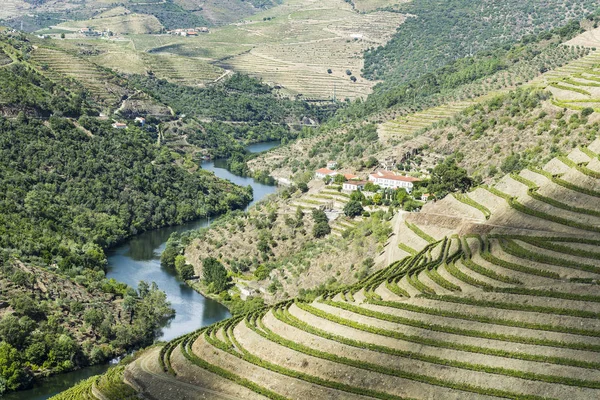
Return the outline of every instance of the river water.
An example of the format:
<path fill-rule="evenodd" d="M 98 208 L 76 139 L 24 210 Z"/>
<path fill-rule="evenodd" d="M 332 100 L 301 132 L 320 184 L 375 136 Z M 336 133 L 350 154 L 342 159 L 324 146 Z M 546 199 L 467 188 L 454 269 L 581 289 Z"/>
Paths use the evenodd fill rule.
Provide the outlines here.
<path fill-rule="evenodd" d="M 160 257 L 171 234 L 175 232 L 182 232 L 207 226 L 210 221 L 203 219 L 172 227 L 167 227 L 139 234 L 119 246 L 107 251 L 108 261 L 107 277 L 111 278 L 137 288 L 139 281 L 156 282 L 160 289 L 164 291 L 176 312 L 175 316 L 162 330 L 157 340 L 167 341 L 229 317 L 229 312 L 223 305 L 196 292 L 175 276 L 174 272 L 161 268 Z M 3 396 L 2 400 L 44 400 L 72 386 L 81 380 L 102 373 L 108 369 L 109 365 L 99 365 L 51 377 L 30 390 L 13 393 Z M 227 179 L 240 186 L 253 186 L 254 198 L 251 205 L 276 191 L 276 187 L 256 182 L 253 178 L 236 176 L 225 169 L 225 163 L 222 159 L 203 163 L 201 168 L 213 172 L 220 178 Z M 277 146 L 280 142 L 265 142 L 251 145 L 246 148 L 251 152 L 263 152 Z"/>

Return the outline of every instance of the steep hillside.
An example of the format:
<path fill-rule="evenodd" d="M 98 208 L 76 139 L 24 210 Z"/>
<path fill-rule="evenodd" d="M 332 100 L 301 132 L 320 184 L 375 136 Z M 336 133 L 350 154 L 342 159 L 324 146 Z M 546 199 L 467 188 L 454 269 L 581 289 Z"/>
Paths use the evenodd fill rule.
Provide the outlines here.
<path fill-rule="evenodd" d="M 340 113 L 346 118 L 339 118 L 313 137 L 306 138 L 250 161 L 250 169 L 270 171 L 274 176 L 287 179 L 306 171 L 312 171 L 325 165 L 328 160 L 334 160 L 345 169 L 360 170 L 371 157 L 381 166 L 397 168 L 415 173 L 425 173 L 441 159 L 459 152 L 459 163 L 482 179 L 493 179 L 499 171 L 510 172 L 518 161 L 522 167 L 529 164 L 540 166 L 550 158 L 580 144 L 590 144 L 597 121 L 595 115 L 589 115 L 595 103 L 591 94 L 579 102 L 564 100 L 556 87 L 565 88 L 586 70 L 594 74 L 599 55 L 594 49 L 556 44 L 562 38 L 557 33 L 552 40 L 538 38 L 538 42 L 516 44 L 511 51 L 500 50 L 491 56 L 458 61 L 454 64 L 440 69 L 434 80 L 421 78 L 383 96 L 375 92 L 365 102 L 351 105 Z M 378 123 L 377 136 L 360 134 L 367 129 L 353 122 L 363 119 Z M 595 85 L 592 81 L 573 84 L 574 90 L 584 91 L 583 85 Z M 479 69 L 486 65 L 497 65 L 484 72 Z M 520 160 L 514 160 L 512 155 L 520 152 Z M 489 146 L 491 140 L 497 145 Z"/>
<path fill-rule="evenodd" d="M 445 2 L 429 1 L 409 2 L 395 7 L 396 11 L 413 16 L 398 31 L 394 37 L 387 45 L 374 49 L 366 53 L 363 75 L 370 79 L 384 79 L 383 90 L 423 74 L 429 73 L 455 59 L 468 56 L 483 50 L 489 50 L 496 45 L 520 39 L 522 35 L 535 34 L 561 26 L 568 20 L 578 20 L 596 11 L 597 4 L 592 1 L 571 2 L 562 0 L 547 1 L 543 5 L 533 1 L 506 1 L 501 3 L 477 2 L 462 0 L 454 0 Z"/>
<path fill-rule="evenodd" d="M 152 283 L 143 283 L 136 289 L 105 278 L 107 261 L 104 250 L 137 233 L 243 207 L 252 197 L 248 190 L 216 178 L 214 174 L 180 165 L 166 147 L 156 145 L 156 136 L 152 131 L 133 124 L 126 129 L 116 129 L 110 121 L 98 118 L 98 104 L 78 82 L 49 74 L 46 68 L 37 69 L 27 60 L 31 47 L 26 40 L 2 38 L 2 47 L 12 62 L 0 68 L 0 287 L 0 394 L 29 386 L 35 378 L 102 362 L 138 347 L 150 344 L 172 311 L 163 293 Z"/>
<path fill-rule="evenodd" d="M 160 351 L 149 352 L 127 368 L 127 378 L 143 391 L 161 399 L 174 390 L 197 396 L 207 392 L 224 397 L 245 394 L 245 398 L 297 399 L 304 398 L 378 398 L 382 399 L 431 398 L 591 399 L 600 396 L 600 381 L 598 360 L 600 262 L 598 250 L 600 226 L 598 200 L 600 193 L 600 140 L 590 146 L 572 151 L 566 159 L 554 159 L 541 170 L 524 170 L 519 174 L 504 177 L 495 187 L 481 187 L 465 195 L 447 198 L 424 208 L 422 212 L 408 215 L 404 227 L 394 231 L 406 248 L 414 246 L 414 255 L 401 258 L 355 285 L 329 292 L 314 301 L 291 300 L 210 326 L 171 342 Z"/>
<path fill-rule="evenodd" d="M 338 186 L 325 186 L 323 182 L 311 181 L 307 193 L 294 189 L 284 189 L 245 213 L 234 213 L 214 222 L 210 227 L 197 232 L 188 232 L 170 239 L 162 259 L 163 265 L 176 267 L 176 255 L 181 254 L 185 257 L 185 262 L 193 267 L 193 275 L 202 279 L 187 282 L 203 293 L 213 294 L 226 303 L 233 297 L 245 299 L 248 295 L 260 297 L 270 303 L 309 292 L 315 292 L 356 282 L 383 265 L 374 265 L 373 258 L 380 254 L 391 231 L 389 220 L 392 216 L 387 211 L 388 207 L 371 207 L 372 214 L 350 218 L 343 214 L 343 208 L 350 200 L 350 196 L 337 190 Z M 229 291 L 213 290 L 204 281 L 204 262 L 211 257 L 217 258 L 232 276 L 232 285 Z M 327 222 L 328 232 L 317 233 L 318 220 L 312 212 L 321 207 L 332 208 Z"/>

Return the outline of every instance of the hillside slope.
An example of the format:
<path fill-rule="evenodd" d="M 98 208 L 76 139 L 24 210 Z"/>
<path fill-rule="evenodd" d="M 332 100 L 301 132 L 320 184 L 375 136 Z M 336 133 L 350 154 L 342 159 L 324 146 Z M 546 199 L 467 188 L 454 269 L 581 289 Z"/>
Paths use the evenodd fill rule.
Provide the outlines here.
<path fill-rule="evenodd" d="M 327 294 L 310 303 L 293 300 L 225 321 L 173 341 L 160 351 L 145 355 L 142 362 L 162 380 L 177 387 L 207 388 L 231 397 L 249 388 L 263 398 L 283 399 L 320 398 L 369 398 L 392 399 L 417 398 L 472 399 L 510 398 L 515 399 L 591 399 L 600 396 L 599 336 L 600 228 L 600 158 L 600 140 L 585 148 L 573 150 L 567 158 L 554 159 L 541 170 L 524 170 L 518 175 L 507 176 L 494 187 L 481 187 L 464 196 L 450 197 L 424 208 L 421 213 L 411 214 L 396 235 L 419 238 L 425 245 L 415 249 L 417 254 L 397 261 L 356 284 Z M 132 365 L 129 379 L 144 389 L 150 382 L 141 370 Z M 224 378 L 232 382 L 225 387 L 215 384 Z"/>

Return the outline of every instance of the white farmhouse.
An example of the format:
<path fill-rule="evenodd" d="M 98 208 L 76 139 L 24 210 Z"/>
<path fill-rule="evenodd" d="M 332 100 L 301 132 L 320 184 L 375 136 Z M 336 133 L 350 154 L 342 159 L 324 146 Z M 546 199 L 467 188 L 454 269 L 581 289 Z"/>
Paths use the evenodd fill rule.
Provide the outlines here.
<path fill-rule="evenodd" d="M 315 171 L 315 178 L 318 179 L 322 179 L 328 176 L 332 177 L 338 174 L 336 171 L 331 170 L 327 168 L 322 168 Z"/>
<path fill-rule="evenodd" d="M 347 181 L 343 183 L 342 190 L 347 192 L 360 191 L 358 190 L 363 191 L 364 187 L 367 182 L 363 181 L 351 180 L 352 181 Z"/>
<path fill-rule="evenodd" d="M 420 180 L 417 178 L 405 176 L 400 175 L 393 172 L 380 170 L 369 175 L 369 180 L 375 184 L 383 188 L 389 188 L 396 189 L 401 188 L 405 189 L 409 193 L 411 193 L 413 188 L 414 183 Z"/>

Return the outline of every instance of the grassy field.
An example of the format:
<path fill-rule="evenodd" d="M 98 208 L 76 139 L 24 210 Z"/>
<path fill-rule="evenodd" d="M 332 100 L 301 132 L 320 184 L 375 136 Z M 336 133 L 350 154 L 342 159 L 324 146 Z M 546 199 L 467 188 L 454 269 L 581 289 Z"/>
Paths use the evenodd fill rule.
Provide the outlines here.
<path fill-rule="evenodd" d="M 116 34 L 144 34 L 157 33 L 161 31 L 162 26 L 158 19 L 152 15 L 134 14 L 130 14 L 111 16 L 110 12 L 107 16 L 100 16 L 94 19 L 79 21 L 70 21 L 57 25 L 57 28 L 70 29 L 76 30 L 82 28 L 88 27 L 97 30 L 109 30 Z"/>
<path fill-rule="evenodd" d="M 460 201 L 452 196 L 424 208 L 421 213 L 410 214 L 396 232 L 411 255 L 349 287 L 333 291 L 311 302 L 292 300 L 216 324 L 176 340 L 143 361 L 162 380 L 186 390 L 215 387 L 209 378 L 212 374 L 231 382 L 217 390 L 225 396 L 235 396 L 246 389 L 270 399 L 331 398 L 423 399 L 430 398 L 459 399 L 503 398 L 514 399 L 588 399 L 600 396 L 600 365 L 597 354 L 600 350 L 600 297 L 596 288 L 600 278 L 599 223 L 590 216 L 599 212 L 597 201 L 600 191 L 600 162 L 596 161 L 600 140 L 585 149 L 573 151 L 567 159 L 584 161 L 579 165 L 564 158 L 561 176 L 551 175 L 555 161 L 542 171 L 524 171 L 519 175 L 508 176 L 493 188 L 478 188 Z M 144 387 L 149 379 L 138 364 L 129 368 L 131 380 Z M 531 196 L 533 187 L 546 201 Z M 577 190 L 596 193 L 582 197 Z"/>

